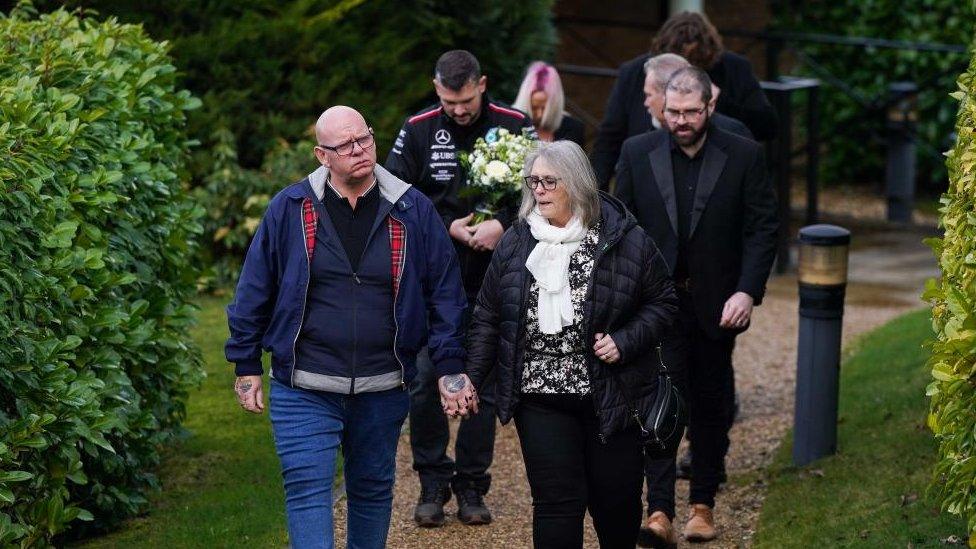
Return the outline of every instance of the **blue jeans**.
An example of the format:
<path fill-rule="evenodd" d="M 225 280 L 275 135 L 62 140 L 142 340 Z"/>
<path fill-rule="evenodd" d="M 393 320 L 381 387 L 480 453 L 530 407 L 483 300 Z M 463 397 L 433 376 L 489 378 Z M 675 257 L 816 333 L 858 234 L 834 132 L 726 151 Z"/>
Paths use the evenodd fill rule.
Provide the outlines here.
<path fill-rule="evenodd" d="M 392 510 L 396 450 L 401 427 L 409 411 L 409 395 L 398 389 L 374 393 L 347 395 L 291 388 L 272 379 L 270 395 L 270 413 L 277 452 L 280 458 L 286 495 L 286 511 L 291 548 L 334 548 L 333 505 L 332 487 L 335 475 L 337 453 L 342 447 L 348 509 L 347 546 L 351 549 L 377 549 L 385 547 Z"/>

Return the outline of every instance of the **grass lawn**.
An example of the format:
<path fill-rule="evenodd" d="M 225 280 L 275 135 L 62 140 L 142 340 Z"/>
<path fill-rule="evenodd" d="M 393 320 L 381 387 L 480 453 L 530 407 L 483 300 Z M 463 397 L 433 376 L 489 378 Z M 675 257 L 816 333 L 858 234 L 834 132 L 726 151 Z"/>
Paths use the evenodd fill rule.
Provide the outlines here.
<path fill-rule="evenodd" d="M 786 440 L 770 469 L 769 492 L 763 507 L 755 544 L 757 548 L 812 547 L 942 547 L 951 536 L 966 540 L 966 524 L 958 517 L 939 513 L 937 506 L 925 496 L 935 458 L 935 443 L 925 424 L 928 402 L 923 391 L 930 378 L 925 364 L 926 350 L 920 345 L 932 334 L 927 310 L 904 315 L 861 339 L 842 364 L 838 440 L 839 453 L 797 470 L 791 463 L 792 439 Z"/>
<path fill-rule="evenodd" d="M 82 546 L 91 548 L 128 547 L 283 547 L 287 544 L 282 485 L 277 457 L 274 450 L 267 410 L 261 417 L 244 413 L 237 404 L 232 389 L 233 369 L 223 358 L 223 346 L 228 334 L 224 312 L 226 299 L 204 298 L 199 303 L 202 309 L 193 336 L 203 352 L 208 376 L 198 391 L 191 392 L 185 426 L 191 433 L 190 437 L 166 451 L 160 475 L 164 490 L 152 497 L 152 504 L 147 515 L 129 521 L 118 531 L 106 536 L 89 540 Z"/>

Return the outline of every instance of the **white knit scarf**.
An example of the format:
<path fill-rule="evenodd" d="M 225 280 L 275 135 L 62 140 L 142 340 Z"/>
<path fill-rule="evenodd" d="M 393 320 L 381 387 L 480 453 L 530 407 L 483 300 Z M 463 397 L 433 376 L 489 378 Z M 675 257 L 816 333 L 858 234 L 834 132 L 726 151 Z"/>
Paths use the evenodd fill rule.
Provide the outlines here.
<path fill-rule="evenodd" d="M 569 270 L 570 258 L 579 247 L 586 231 L 578 217 L 574 216 L 563 228 L 552 226 L 535 208 L 526 218 L 531 230 L 531 234 L 538 242 L 528 257 L 525 265 L 539 286 L 538 313 L 541 333 L 554 334 L 561 332 L 563 328 L 572 324 L 574 316 L 569 279 Z"/>

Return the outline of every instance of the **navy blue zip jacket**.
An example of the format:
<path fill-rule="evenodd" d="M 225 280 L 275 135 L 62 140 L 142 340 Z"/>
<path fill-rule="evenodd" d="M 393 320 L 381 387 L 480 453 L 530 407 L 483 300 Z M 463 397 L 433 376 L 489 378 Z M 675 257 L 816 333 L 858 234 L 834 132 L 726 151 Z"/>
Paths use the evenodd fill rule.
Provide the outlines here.
<path fill-rule="evenodd" d="M 236 376 L 263 374 L 261 359 L 262 349 L 272 354 L 272 374 L 277 380 L 290 386 L 324 390 L 338 386 L 356 387 L 354 365 L 331 365 L 327 375 L 331 383 L 327 386 L 311 386 L 295 376 L 295 347 L 303 322 L 316 321 L 305 318 L 310 272 L 309 254 L 314 251 L 318 217 L 308 191 L 320 198 L 326 187 L 327 168 L 321 167 L 305 179 L 284 189 L 272 199 L 248 250 L 233 302 L 227 308 L 230 336 L 225 347 L 226 359 L 235 364 Z M 399 371 L 395 373 L 395 386 L 401 386 L 414 378 L 416 353 L 426 345 L 439 375 L 458 373 L 464 370 L 464 353 L 461 328 L 463 312 L 467 305 L 453 244 L 432 202 L 420 192 L 377 165 L 374 171 L 387 216 L 395 330 L 393 349 Z M 351 392 L 385 389 L 374 384 Z M 336 300 L 349 299 L 346 295 L 336 295 Z"/>

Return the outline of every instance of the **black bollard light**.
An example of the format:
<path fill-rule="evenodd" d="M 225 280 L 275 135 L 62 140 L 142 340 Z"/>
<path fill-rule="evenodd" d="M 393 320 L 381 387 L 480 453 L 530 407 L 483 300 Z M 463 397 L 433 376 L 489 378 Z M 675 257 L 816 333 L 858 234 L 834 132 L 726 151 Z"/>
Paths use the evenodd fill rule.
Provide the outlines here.
<path fill-rule="evenodd" d="M 836 452 L 839 378 L 842 321 L 846 286 L 850 232 L 842 227 L 820 224 L 803 227 L 799 233 L 799 326 L 795 407 L 793 461 L 798 467 Z"/>
<path fill-rule="evenodd" d="M 917 85 L 910 82 L 898 82 L 889 85 L 889 107 L 886 118 L 887 138 L 886 188 L 887 200 L 887 221 L 911 224 L 914 205 L 915 190 L 916 160 Z"/>

